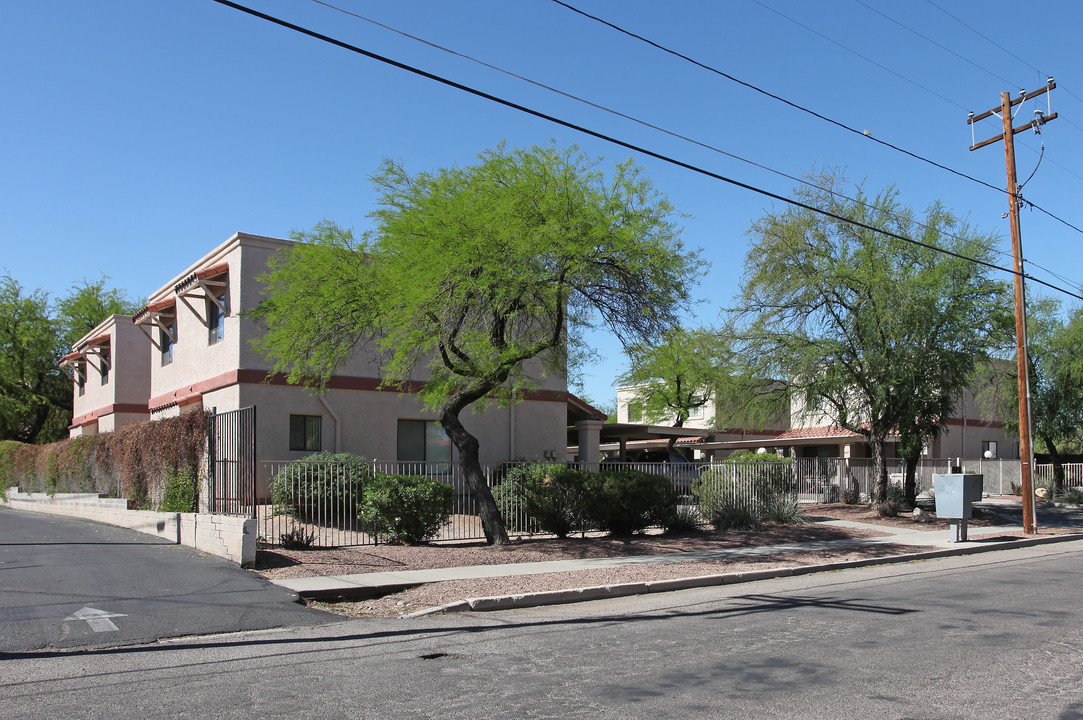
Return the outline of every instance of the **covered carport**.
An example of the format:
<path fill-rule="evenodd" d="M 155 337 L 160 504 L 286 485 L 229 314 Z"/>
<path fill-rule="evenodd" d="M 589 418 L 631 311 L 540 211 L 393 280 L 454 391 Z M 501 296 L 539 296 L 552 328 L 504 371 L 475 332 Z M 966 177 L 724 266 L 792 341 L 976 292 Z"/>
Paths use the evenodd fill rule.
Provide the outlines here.
<path fill-rule="evenodd" d="M 664 447 L 669 441 L 684 438 L 702 438 L 706 432 L 701 428 L 684 428 L 626 423 L 615 423 L 605 424 L 599 421 L 597 426 L 592 428 L 590 434 L 585 434 L 579 426 L 569 427 L 568 444 L 568 459 L 588 464 L 601 462 L 601 445 L 616 445 L 619 451 L 619 458 L 625 461 L 628 457 L 628 443 L 638 441 L 657 441 L 658 447 Z"/>

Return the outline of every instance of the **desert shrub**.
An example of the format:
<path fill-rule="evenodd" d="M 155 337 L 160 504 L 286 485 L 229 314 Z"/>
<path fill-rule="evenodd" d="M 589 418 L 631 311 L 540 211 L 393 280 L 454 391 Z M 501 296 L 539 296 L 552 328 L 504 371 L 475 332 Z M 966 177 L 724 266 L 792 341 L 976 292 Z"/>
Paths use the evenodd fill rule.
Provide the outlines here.
<path fill-rule="evenodd" d="M 1083 504 L 1083 489 L 1076 487 L 1071 487 L 1069 488 L 1065 488 L 1061 494 L 1056 497 L 1057 501 L 1070 504 Z"/>
<path fill-rule="evenodd" d="M 165 482 L 163 495 L 158 510 L 162 512 L 196 512 L 198 503 L 199 481 L 197 474 L 193 468 L 187 467 L 174 470 L 168 474 Z"/>
<path fill-rule="evenodd" d="M 584 510 L 585 474 L 581 471 L 561 465 L 551 464 L 523 464 L 508 470 L 503 481 L 496 489 L 496 496 L 509 530 L 516 531 L 532 530 L 535 525 L 542 530 L 564 538 L 572 530 L 582 526 Z"/>
<path fill-rule="evenodd" d="M 759 530 L 765 523 L 788 524 L 801 524 L 807 521 L 796 497 L 796 479 L 791 460 L 774 455 L 753 453 L 740 455 L 733 462 L 727 461 L 707 468 L 693 486 L 693 496 L 700 509 L 700 513 L 718 529 Z M 749 457 L 756 459 L 749 463 Z"/>
<path fill-rule="evenodd" d="M 276 512 L 289 514 L 307 520 L 319 523 L 328 523 L 355 519 L 358 505 L 362 500 L 364 491 L 375 476 L 372 466 L 365 458 L 348 453 L 319 452 L 283 466 L 276 472 L 271 481 L 271 496 Z"/>
<path fill-rule="evenodd" d="M 708 517 L 712 525 L 718 530 L 752 530 L 756 531 L 762 529 L 761 509 L 755 501 L 746 498 L 734 497 L 720 497 L 712 506 L 711 513 Z"/>
<path fill-rule="evenodd" d="M 394 541 L 412 544 L 426 541 L 434 537 L 449 520 L 456 492 L 451 485 L 431 478 L 415 476 L 376 474 L 366 487 L 360 507 L 360 513 L 367 529 L 378 536 Z"/>
<path fill-rule="evenodd" d="M 691 505 L 677 504 L 675 511 L 665 526 L 666 533 L 684 533 L 699 532 L 702 519 L 696 506 Z"/>
<path fill-rule="evenodd" d="M 314 530 L 307 530 L 302 527 L 296 527 L 286 532 L 281 533 L 279 537 L 279 543 L 282 548 L 286 549 L 307 550 L 312 546 L 316 538 L 316 534 Z"/>
<path fill-rule="evenodd" d="M 859 486 L 855 480 L 851 480 L 849 487 L 845 491 L 842 495 L 842 500 L 845 504 L 852 505 L 858 505 L 861 501 L 861 494 Z"/>
<path fill-rule="evenodd" d="M 887 499 L 883 502 L 876 504 L 876 509 L 879 515 L 883 517 L 895 517 L 905 510 L 910 509 L 906 497 L 905 490 L 899 485 L 889 484 L 887 491 Z"/>
<path fill-rule="evenodd" d="M 773 496 L 762 504 L 762 519 L 764 523 L 787 525 L 803 525 L 809 522 L 804 510 L 794 497 L 783 497 Z"/>
<path fill-rule="evenodd" d="M 663 476 L 631 469 L 584 474 L 585 506 L 586 515 L 593 525 L 616 536 L 626 536 L 652 526 L 668 526 L 676 512 L 678 496 L 671 482 Z"/>

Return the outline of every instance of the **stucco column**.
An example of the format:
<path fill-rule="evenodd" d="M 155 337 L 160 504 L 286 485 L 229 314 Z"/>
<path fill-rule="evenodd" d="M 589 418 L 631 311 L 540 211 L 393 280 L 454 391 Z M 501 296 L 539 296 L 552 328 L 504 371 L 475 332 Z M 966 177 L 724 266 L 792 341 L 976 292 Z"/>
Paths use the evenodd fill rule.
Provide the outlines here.
<path fill-rule="evenodd" d="M 578 434 L 579 460 L 583 465 L 585 469 L 596 469 L 600 461 L 600 431 L 605 422 L 601 420 L 581 420 L 576 423 Z"/>

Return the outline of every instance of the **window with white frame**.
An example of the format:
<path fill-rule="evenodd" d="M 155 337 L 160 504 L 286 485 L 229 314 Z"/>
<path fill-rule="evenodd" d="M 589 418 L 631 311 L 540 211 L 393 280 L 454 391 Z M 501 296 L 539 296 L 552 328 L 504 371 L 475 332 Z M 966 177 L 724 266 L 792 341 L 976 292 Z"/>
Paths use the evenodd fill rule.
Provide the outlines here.
<path fill-rule="evenodd" d="M 986 459 L 995 459 L 998 457 L 997 452 L 997 441 L 982 441 L 982 457 Z"/>
<path fill-rule="evenodd" d="M 289 450 L 296 451 L 319 452 L 322 448 L 322 417 L 318 415 L 306 415 L 290 414 L 289 419 Z"/>

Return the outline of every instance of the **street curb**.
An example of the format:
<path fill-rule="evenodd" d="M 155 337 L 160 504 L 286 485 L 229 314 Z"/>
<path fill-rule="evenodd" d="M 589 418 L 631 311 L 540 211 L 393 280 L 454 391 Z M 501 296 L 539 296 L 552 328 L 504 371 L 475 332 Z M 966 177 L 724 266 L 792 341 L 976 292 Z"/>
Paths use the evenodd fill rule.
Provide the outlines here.
<path fill-rule="evenodd" d="M 1064 542 L 1083 540 L 1083 532 L 1039 538 L 1014 540 L 986 546 L 979 545 L 889 556 L 768 570 L 740 572 L 653 581 L 618 584 L 480 598 L 466 599 L 401 615 L 407 619 L 455 612 L 507 610 L 624 597 L 654 593 L 713 586 L 735 584 L 872 566 L 912 562 L 922 560 L 968 555 Z"/>

